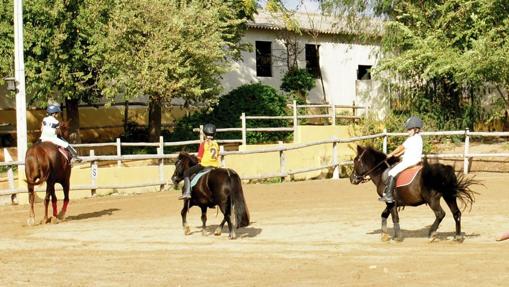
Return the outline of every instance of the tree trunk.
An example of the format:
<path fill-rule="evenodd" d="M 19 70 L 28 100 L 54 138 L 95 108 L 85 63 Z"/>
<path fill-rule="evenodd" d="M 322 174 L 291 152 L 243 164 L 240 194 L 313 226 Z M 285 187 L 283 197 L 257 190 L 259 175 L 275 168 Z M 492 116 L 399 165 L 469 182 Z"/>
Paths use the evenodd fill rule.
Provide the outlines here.
<path fill-rule="evenodd" d="M 81 143 L 80 132 L 79 102 L 79 100 L 77 99 L 66 99 L 65 102 L 67 119 L 69 122 L 69 139 L 68 139 L 70 143 Z"/>
<path fill-rule="evenodd" d="M 159 141 L 159 138 L 161 134 L 161 99 L 158 97 L 150 97 L 149 106 L 149 127 L 148 125 L 149 139 L 152 143 L 153 142 Z"/>

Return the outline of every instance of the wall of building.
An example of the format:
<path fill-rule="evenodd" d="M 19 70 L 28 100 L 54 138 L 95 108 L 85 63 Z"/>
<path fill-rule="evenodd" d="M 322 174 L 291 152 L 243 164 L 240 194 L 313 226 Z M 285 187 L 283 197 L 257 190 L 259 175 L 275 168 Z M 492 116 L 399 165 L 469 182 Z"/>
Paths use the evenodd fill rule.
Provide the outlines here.
<path fill-rule="evenodd" d="M 325 92 L 324 96 L 320 80 L 317 79 L 317 86 L 311 90 L 308 98 L 309 102 L 330 102 L 340 105 L 351 105 L 353 101 L 360 104 L 364 104 L 363 98 L 358 95 L 356 87 L 358 65 L 366 65 L 375 66 L 377 62 L 378 47 L 374 45 L 363 45 L 349 42 L 345 39 L 338 36 L 320 36 L 316 42 L 310 37 L 304 35 L 299 38 L 301 52 L 298 57 L 299 67 L 306 68 L 304 44 L 320 44 L 320 62 Z M 282 78 L 287 71 L 286 58 L 286 49 L 282 41 L 278 39 L 278 32 L 270 30 L 249 29 L 242 42 L 252 45 L 253 51 L 242 52 L 242 61 L 237 62 L 232 65 L 232 71 L 224 75 L 222 82 L 225 93 L 243 84 L 259 82 L 270 85 L 279 90 Z M 256 77 L 256 55 L 254 49 L 256 41 L 272 41 L 273 77 Z"/>

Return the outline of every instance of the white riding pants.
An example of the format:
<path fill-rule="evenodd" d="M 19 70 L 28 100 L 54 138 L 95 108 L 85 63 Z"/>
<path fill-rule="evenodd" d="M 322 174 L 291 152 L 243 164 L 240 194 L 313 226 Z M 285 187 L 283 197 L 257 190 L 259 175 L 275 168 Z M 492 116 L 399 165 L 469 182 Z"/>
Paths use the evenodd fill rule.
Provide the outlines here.
<path fill-rule="evenodd" d="M 399 163 L 392 168 L 391 169 L 388 173 L 388 175 L 394 177 L 404 170 L 419 163 L 420 162 L 411 161 L 407 162 L 403 161 Z"/>
<path fill-rule="evenodd" d="M 66 148 L 70 145 L 67 142 L 61 139 L 56 136 L 44 136 L 44 135 L 40 137 L 41 141 L 45 142 L 48 141 L 53 143 L 64 148 Z"/>

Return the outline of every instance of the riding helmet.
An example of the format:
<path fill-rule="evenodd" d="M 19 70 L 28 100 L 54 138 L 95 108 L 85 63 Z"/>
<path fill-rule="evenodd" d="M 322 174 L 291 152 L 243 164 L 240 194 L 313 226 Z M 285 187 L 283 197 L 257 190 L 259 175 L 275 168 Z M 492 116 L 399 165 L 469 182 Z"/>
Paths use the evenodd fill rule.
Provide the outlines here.
<path fill-rule="evenodd" d="M 417 128 L 422 129 L 423 125 L 423 121 L 419 118 L 415 116 L 411 116 L 410 119 L 409 117 L 405 123 L 405 129 L 408 130 L 413 128 Z"/>
<path fill-rule="evenodd" d="M 61 111 L 60 107 L 57 105 L 52 104 L 47 107 L 47 110 L 46 110 L 48 114 L 60 113 Z"/>
<path fill-rule="evenodd" d="M 204 124 L 203 130 L 204 134 L 208 136 L 214 136 L 216 132 L 216 128 L 214 124 L 209 123 L 205 125 Z"/>

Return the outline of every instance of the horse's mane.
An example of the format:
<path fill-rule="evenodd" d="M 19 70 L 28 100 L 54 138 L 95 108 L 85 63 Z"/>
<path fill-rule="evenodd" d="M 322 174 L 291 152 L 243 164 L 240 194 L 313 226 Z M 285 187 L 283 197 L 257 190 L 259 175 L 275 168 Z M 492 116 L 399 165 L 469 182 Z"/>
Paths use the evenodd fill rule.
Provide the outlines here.
<path fill-rule="evenodd" d="M 190 162 L 189 166 L 193 166 L 199 163 L 199 161 L 197 157 L 196 156 L 183 151 L 179 153 L 178 160 L 187 160 Z"/>
<path fill-rule="evenodd" d="M 370 157 L 370 161 L 374 164 L 377 164 L 387 159 L 388 165 L 392 165 L 400 161 L 398 160 L 400 159 L 393 157 L 388 159 L 386 154 L 378 150 L 371 146 L 367 146 L 363 149 L 366 150 L 367 157 Z"/>

